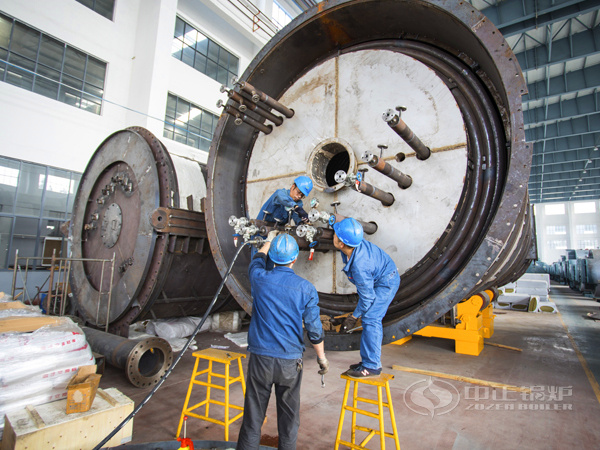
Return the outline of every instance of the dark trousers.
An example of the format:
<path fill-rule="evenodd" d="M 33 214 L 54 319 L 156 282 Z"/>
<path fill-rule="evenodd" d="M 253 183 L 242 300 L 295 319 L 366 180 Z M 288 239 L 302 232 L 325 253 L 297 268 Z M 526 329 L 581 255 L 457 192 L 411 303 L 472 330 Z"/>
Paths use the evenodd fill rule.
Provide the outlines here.
<path fill-rule="evenodd" d="M 297 360 L 282 359 L 258 355 L 251 353 L 249 359 L 247 371 L 246 389 L 243 420 L 238 439 L 237 450 L 253 450 L 259 448 L 262 428 L 273 384 L 275 387 L 275 391 L 277 407 L 277 418 L 279 441 L 278 449 L 295 449 L 300 421 L 299 415 L 300 405 L 300 390 L 302 375 L 302 371 L 298 372 Z"/>

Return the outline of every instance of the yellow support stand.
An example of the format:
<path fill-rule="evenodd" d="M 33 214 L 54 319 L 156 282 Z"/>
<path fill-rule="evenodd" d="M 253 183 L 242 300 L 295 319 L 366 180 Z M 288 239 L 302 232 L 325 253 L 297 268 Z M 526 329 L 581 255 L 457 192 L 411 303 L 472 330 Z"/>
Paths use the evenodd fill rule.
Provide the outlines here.
<path fill-rule="evenodd" d="M 344 374 L 340 375 L 342 379 L 346 379 L 346 383 L 344 397 L 337 432 L 335 446 L 335 450 L 339 448 L 340 444 L 355 449 L 366 449 L 365 446 L 376 433 L 380 436 L 381 449 L 385 449 L 385 437 L 394 438 L 396 450 L 400 450 L 400 446 L 399 441 L 389 384 L 389 380 L 393 379 L 394 375 L 382 373 L 377 377 L 367 378 L 352 378 Z M 341 439 L 343 423 L 346 409 L 352 412 L 351 431 L 351 442 L 345 441 Z M 377 387 L 377 400 L 362 397 L 358 397 L 358 383 L 375 386 Z M 379 420 L 379 430 L 374 429 L 362 426 L 356 424 L 356 414 L 361 414 Z M 384 430 L 384 423 L 383 408 L 388 407 L 392 425 L 393 433 L 386 433 Z M 375 405 L 379 405 L 377 414 L 358 408 L 358 401 Z M 364 440 L 359 444 L 356 443 L 356 430 L 367 432 L 368 434 Z M 352 406 L 348 405 L 348 396 L 351 382 L 354 382 L 353 393 Z M 382 393 L 382 387 L 386 392 L 387 402 L 383 402 Z"/>
<path fill-rule="evenodd" d="M 247 355 L 238 353 L 209 348 L 192 353 L 196 359 L 185 401 L 182 411 L 176 436 L 179 437 L 185 416 L 193 417 L 213 423 L 221 425 L 225 427 L 225 441 L 229 441 L 229 425 L 243 416 L 243 407 L 236 405 L 230 404 L 229 386 L 237 381 L 241 383 L 244 396 L 246 391 L 245 380 L 243 374 L 241 359 Z M 188 406 L 193 386 L 198 385 L 205 386 L 207 389 L 206 399 L 199 403 L 192 406 Z M 209 417 L 209 412 L 210 404 L 225 406 L 224 421 Z M 225 390 L 225 401 L 223 402 L 211 398 L 211 388 Z M 231 362 L 237 360 L 239 373 L 237 377 L 230 377 L 229 371 Z M 213 371 L 213 362 L 219 363 L 223 363 L 225 368 L 225 375 Z M 209 361 L 209 368 L 198 372 L 198 367 L 200 359 L 205 359 Z M 212 377 L 225 379 L 223 385 L 212 383 Z M 229 417 L 230 412 L 230 408 L 242 411 L 233 418 Z M 204 414 L 195 413 L 194 411 L 203 406 L 205 406 Z M 198 378 L 203 374 L 207 374 L 207 381 L 203 381 Z"/>
<path fill-rule="evenodd" d="M 493 335 L 494 329 L 494 321 L 493 306 L 491 302 L 494 296 L 493 290 L 486 290 L 485 293 L 475 295 L 456 305 L 456 317 L 460 322 L 453 328 L 442 325 L 430 325 L 412 334 L 427 337 L 434 337 L 455 340 L 455 352 L 457 353 L 478 356 L 484 348 L 484 338 L 489 338 Z M 484 296 L 489 297 L 490 301 L 488 306 L 482 309 L 484 300 Z M 400 345 L 409 339 L 404 338 L 392 343 Z"/>

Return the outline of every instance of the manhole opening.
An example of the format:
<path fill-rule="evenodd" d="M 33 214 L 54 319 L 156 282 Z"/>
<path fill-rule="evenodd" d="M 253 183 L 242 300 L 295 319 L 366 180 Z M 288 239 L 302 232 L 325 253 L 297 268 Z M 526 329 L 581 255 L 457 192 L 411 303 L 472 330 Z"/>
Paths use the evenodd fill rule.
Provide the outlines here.
<path fill-rule="evenodd" d="M 313 180 L 316 187 L 321 190 L 339 189 L 344 186 L 335 182 L 335 173 L 341 170 L 347 173 L 352 173 L 355 169 L 355 160 L 353 152 L 349 145 L 336 139 L 335 141 L 325 141 L 318 145 L 312 153 L 308 163 L 308 170 Z"/>

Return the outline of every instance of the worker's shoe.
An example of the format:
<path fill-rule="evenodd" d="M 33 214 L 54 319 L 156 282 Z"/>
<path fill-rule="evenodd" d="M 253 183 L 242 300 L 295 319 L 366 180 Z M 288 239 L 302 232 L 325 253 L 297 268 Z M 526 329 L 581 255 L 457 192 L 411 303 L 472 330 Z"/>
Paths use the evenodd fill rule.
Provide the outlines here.
<path fill-rule="evenodd" d="M 353 364 L 349 366 L 350 369 L 355 370 L 361 366 L 362 362 L 361 363 Z"/>
<path fill-rule="evenodd" d="M 353 378 L 363 378 L 376 377 L 380 375 L 382 369 L 370 369 L 366 368 L 360 364 L 358 368 L 352 369 L 352 368 L 345 372 L 346 375 Z"/>

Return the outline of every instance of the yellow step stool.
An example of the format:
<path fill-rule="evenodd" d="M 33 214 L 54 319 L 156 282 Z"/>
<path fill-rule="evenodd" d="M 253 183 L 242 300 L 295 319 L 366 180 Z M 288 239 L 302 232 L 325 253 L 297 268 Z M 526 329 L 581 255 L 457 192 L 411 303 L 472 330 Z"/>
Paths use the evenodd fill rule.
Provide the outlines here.
<path fill-rule="evenodd" d="M 229 441 L 229 425 L 243 416 L 243 407 L 241 406 L 230 404 L 229 386 L 237 381 L 241 383 L 244 396 L 246 389 L 242 366 L 241 358 L 246 358 L 245 354 L 230 352 L 218 349 L 210 348 L 195 352 L 192 354 L 196 359 L 195 364 L 180 419 L 176 437 L 179 437 L 185 416 L 193 417 L 213 423 L 225 426 L 225 441 Z M 193 386 L 195 385 L 205 386 L 207 389 L 206 399 L 199 403 L 192 406 L 188 406 Z M 215 404 L 224 406 L 224 421 L 209 417 L 209 410 L 210 404 Z M 225 401 L 223 402 L 211 398 L 211 388 L 225 390 Z M 231 363 L 237 359 L 239 374 L 237 377 L 230 377 L 229 371 Z M 225 366 L 225 375 L 213 371 L 213 363 L 223 363 Z M 198 372 L 198 367 L 200 359 L 205 359 L 209 361 L 209 365 L 207 369 Z M 242 411 L 233 418 L 229 418 L 229 412 L 230 408 Z M 212 377 L 225 379 L 223 385 L 212 383 Z M 205 410 L 204 414 L 198 414 L 193 411 L 205 405 Z M 207 374 L 207 381 L 200 380 L 199 377 L 204 374 Z"/>
<path fill-rule="evenodd" d="M 344 374 L 340 375 L 342 379 L 347 379 L 346 384 L 342 408 L 336 436 L 335 449 L 339 448 L 340 444 L 353 449 L 366 449 L 366 445 L 375 434 L 380 434 L 381 449 L 385 449 L 385 437 L 393 438 L 395 442 L 396 450 L 400 450 L 400 446 L 389 384 L 389 381 L 395 377 L 391 374 L 381 373 L 379 376 L 370 378 L 353 378 Z M 377 386 L 377 400 L 362 397 L 358 397 L 358 386 L 359 382 L 368 385 Z M 351 411 L 352 417 L 351 442 L 341 440 L 343 423 L 346 410 Z M 356 424 L 356 414 L 361 414 L 370 417 L 375 418 L 379 420 L 379 430 L 365 427 Z M 392 425 L 393 433 L 386 433 L 384 430 L 384 423 L 383 408 L 388 407 Z M 371 404 L 378 405 L 378 414 L 374 413 L 358 408 L 358 401 Z M 356 444 L 356 430 L 367 432 L 369 433 L 366 437 L 360 444 Z M 352 406 L 347 404 L 351 381 L 354 382 Z M 382 397 L 382 388 L 385 387 L 387 402 L 384 403 Z"/>

